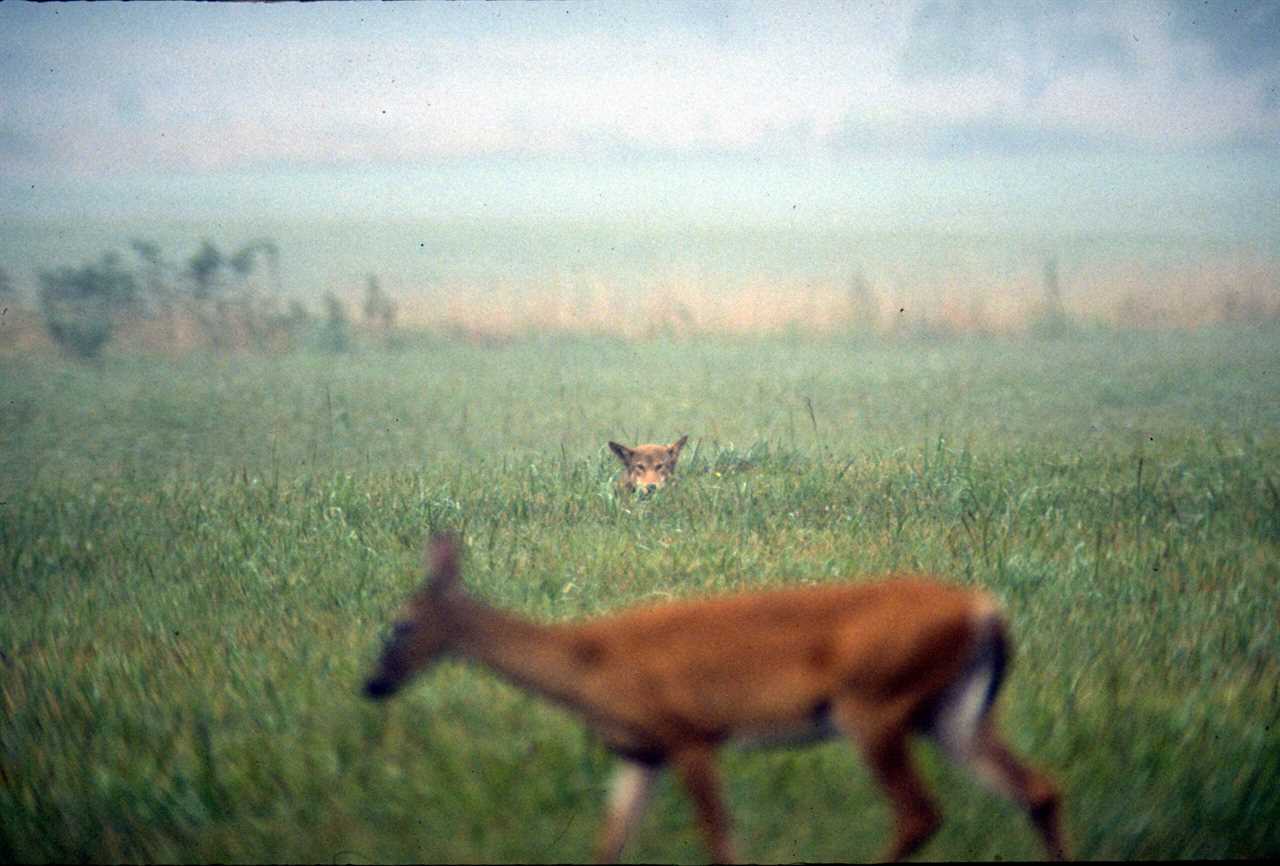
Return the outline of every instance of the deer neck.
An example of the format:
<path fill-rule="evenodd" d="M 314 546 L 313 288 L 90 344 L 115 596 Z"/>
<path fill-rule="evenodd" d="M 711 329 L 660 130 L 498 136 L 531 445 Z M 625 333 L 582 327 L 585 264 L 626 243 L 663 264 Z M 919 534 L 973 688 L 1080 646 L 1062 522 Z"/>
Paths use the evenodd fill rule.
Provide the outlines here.
<path fill-rule="evenodd" d="M 457 656 L 481 663 L 518 685 L 558 701 L 586 709 L 591 702 L 582 694 L 571 642 L 564 627 L 540 624 L 491 607 L 473 599 L 464 597 L 455 601 L 452 616 L 454 628 L 453 652 Z"/>

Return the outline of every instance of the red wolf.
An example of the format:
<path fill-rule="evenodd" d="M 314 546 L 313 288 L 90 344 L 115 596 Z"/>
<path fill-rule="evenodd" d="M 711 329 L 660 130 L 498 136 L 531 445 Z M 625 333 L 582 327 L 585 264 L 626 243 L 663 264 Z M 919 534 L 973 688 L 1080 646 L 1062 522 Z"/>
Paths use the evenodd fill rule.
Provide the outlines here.
<path fill-rule="evenodd" d="M 631 448 L 612 441 L 608 442 L 608 446 L 623 463 L 624 469 L 618 483 L 630 491 L 638 489 L 650 491 L 660 488 L 673 474 L 681 452 L 687 440 L 687 435 L 683 435 L 676 442 L 669 445 L 645 444 Z"/>

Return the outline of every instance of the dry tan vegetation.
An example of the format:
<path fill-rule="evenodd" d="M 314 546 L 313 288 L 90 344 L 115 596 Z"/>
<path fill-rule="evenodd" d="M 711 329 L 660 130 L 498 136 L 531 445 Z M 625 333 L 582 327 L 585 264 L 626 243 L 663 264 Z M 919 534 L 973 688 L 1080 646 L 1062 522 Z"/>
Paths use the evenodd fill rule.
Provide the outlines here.
<path fill-rule="evenodd" d="M 501 342 L 534 332 L 615 336 L 636 341 L 661 336 L 870 333 L 894 335 L 1014 334 L 1028 330 L 1049 313 L 1037 273 L 987 283 L 965 275 L 923 289 L 821 280 L 746 279 L 732 283 L 677 275 L 639 289 L 600 277 L 578 276 L 534 284 L 512 281 L 485 284 L 445 283 L 397 298 L 401 327 L 434 331 L 477 342 Z M 1280 270 L 1270 261 L 1231 259 L 1176 267 L 1115 264 L 1076 267 L 1066 281 L 1062 312 L 1070 320 L 1124 328 L 1191 328 L 1223 322 L 1258 322 L 1280 318 Z M 209 343 L 197 322 L 181 314 L 165 318 L 133 318 L 118 323 L 114 346 L 156 353 L 183 353 Z M 0 319 L 0 352 L 16 353 L 53 348 L 37 312 L 16 303 Z M 256 345 L 242 327 L 228 334 L 226 350 L 250 350 Z M 349 309 L 358 309 L 358 297 L 345 298 Z"/>
<path fill-rule="evenodd" d="M 1037 276 L 1012 284 L 955 282 L 925 290 L 868 288 L 864 293 L 832 281 L 754 280 L 728 286 L 687 279 L 668 279 L 653 290 L 636 291 L 602 280 L 583 279 L 546 285 L 448 285 L 402 299 L 402 323 L 415 327 L 444 330 L 475 339 L 506 339 L 529 331 L 606 334 L 639 340 L 657 335 L 804 333 L 818 335 L 861 330 L 888 333 L 1015 333 L 1027 330 L 1049 312 Z M 1280 317 L 1280 272 L 1262 261 L 1228 261 L 1178 269 L 1129 266 L 1084 269 L 1074 275 L 1061 312 L 1073 319 L 1126 328 L 1194 327 L 1223 322 L 1264 321 Z"/>

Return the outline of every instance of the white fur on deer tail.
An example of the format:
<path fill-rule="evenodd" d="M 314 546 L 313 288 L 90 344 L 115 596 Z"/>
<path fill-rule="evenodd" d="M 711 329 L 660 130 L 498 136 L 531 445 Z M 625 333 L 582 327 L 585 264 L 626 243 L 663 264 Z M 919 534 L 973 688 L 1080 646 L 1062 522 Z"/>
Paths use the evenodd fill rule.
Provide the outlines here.
<path fill-rule="evenodd" d="M 978 596 L 973 613 L 974 632 L 970 659 L 964 671 L 940 698 L 931 721 L 930 732 L 953 758 L 963 760 L 969 756 L 1004 679 L 1010 651 L 1003 613 L 998 601 L 984 593 Z"/>

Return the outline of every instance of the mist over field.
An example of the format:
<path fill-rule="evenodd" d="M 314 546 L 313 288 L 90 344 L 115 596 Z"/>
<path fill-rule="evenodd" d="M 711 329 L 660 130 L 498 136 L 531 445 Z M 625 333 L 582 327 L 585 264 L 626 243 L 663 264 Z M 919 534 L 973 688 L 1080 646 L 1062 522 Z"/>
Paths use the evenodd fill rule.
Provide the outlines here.
<path fill-rule="evenodd" d="M 422 579 L 423 539 L 442 531 L 457 537 L 466 589 L 512 616 L 553 624 L 688 598 L 924 573 L 990 594 L 1004 607 L 1013 649 L 997 716 L 1011 747 L 1061 788 L 1070 852 L 1079 859 L 1261 859 L 1280 851 L 1280 2 L 897 3 L 0 4 L 0 862 L 577 862 L 589 857 L 618 761 L 574 712 L 478 666 L 445 662 L 377 706 L 360 695 L 393 620 Z M 886 850 L 894 814 L 854 741 L 802 749 L 719 751 L 724 793 L 740 854 L 750 862 L 859 862 Z M 1042 855 L 1026 815 L 923 742 L 909 752 L 946 820 L 921 860 L 1019 860 Z M 636 862 L 703 862 L 708 854 L 682 787 L 666 773 L 623 856 Z M 618 484 L 625 444 L 688 442 L 667 485 L 635 495 Z M 904 631 L 875 650 L 937 655 Z M 674 672 L 667 645 L 638 651 Z"/>
<path fill-rule="evenodd" d="M 606 289 L 612 298 L 702 295 L 767 284 L 784 297 L 817 282 L 841 292 L 856 280 L 875 294 L 885 313 L 905 307 L 936 319 L 948 308 L 983 309 L 995 328 L 1023 319 L 1052 261 L 1066 308 L 1114 321 L 1116 307 L 1193 308 L 1171 318 L 1202 321 L 1223 293 L 1250 296 L 1270 310 L 1280 289 L 1280 118 L 1276 5 L 1112 4 L 1035 5 L 930 2 L 889 6 L 812 4 L 791 11 L 753 4 L 635 4 L 270 8 L 2 7 L 0 40 L 0 264 L 18 294 L 35 297 L 39 273 L 150 239 L 179 265 L 206 239 L 227 250 L 264 236 L 280 245 L 280 290 L 313 304 L 327 291 L 353 300 L 371 273 L 424 318 L 446 298 Z"/>

